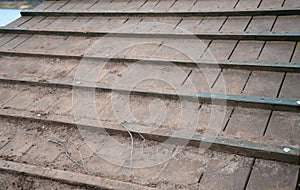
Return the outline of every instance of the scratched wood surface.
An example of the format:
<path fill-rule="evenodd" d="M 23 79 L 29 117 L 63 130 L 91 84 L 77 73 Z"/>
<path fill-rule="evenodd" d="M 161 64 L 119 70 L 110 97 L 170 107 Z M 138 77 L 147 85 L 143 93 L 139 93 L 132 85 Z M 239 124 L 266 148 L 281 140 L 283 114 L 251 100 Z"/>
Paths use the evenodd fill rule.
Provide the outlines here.
<path fill-rule="evenodd" d="M 249 142 L 272 147 L 286 147 L 279 152 L 289 155 L 290 148 L 299 152 L 300 116 L 299 111 L 278 110 L 268 107 L 259 107 L 243 106 L 238 103 L 228 106 L 212 100 L 204 103 L 195 98 L 191 99 L 180 98 L 180 94 L 215 93 L 224 95 L 233 95 L 250 100 L 254 96 L 262 99 L 271 97 L 275 101 L 290 100 L 295 101 L 299 99 L 299 72 L 290 72 L 267 69 L 258 70 L 251 67 L 243 67 L 243 63 L 267 64 L 270 68 L 280 63 L 285 67 L 292 65 L 299 69 L 300 54 L 299 41 L 250 40 L 229 38 L 225 39 L 199 39 L 193 34 L 223 34 L 244 35 L 275 34 L 299 35 L 300 15 L 281 16 L 274 14 L 261 16 L 258 11 L 299 9 L 300 5 L 299 0 L 222 0 L 218 1 L 204 0 L 89 0 L 85 1 L 73 0 L 46 1 L 36 7 L 34 11 L 55 12 L 73 12 L 73 15 L 35 16 L 23 16 L 3 28 L 10 29 L 10 33 L 0 32 L 0 155 L 4 162 L 7 158 L 15 164 L 15 169 L 0 165 L 2 171 L 11 170 L 41 177 L 51 178 L 52 173 L 42 174 L 31 168 L 33 165 L 42 168 L 54 168 L 60 171 L 65 170 L 78 178 L 71 179 L 83 186 L 77 175 L 90 173 L 93 177 L 102 177 L 116 181 L 105 184 L 105 188 L 121 189 L 119 185 L 126 182 L 127 188 L 164 189 L 264 189 L 296 189 L 299 184 L 299 166 L 288 163 L 275 161 L 249 154 L 241 155 L 227 145 L 227 153 L 217 151 L 207 150 L 207 145 L 200 143 L 200 147 L 186 146 L 180 152 L 181 144 L 161 143 L 155 135 L 170 137 L 174 135 L 224 138 L 232 142 Z M 257 10 L 257 16 L 174 16 L 175 12 L 242 11 Z M 64 153 L 59 144 L 52 144 L 46 139 L 58 139 L 65 144 L 72 156 L 84 163 L 84 167 L 71 161 Z M 91 32 L 108 33 L 104 36 L 96 37 L 72 35 L 53 35 L 50 31 L 77 32 Z M 162 37 L 151 34 L 189 34 L 190 38 Z M 242 65 L 238 68 L 222 68 L 217 65 L 222 62 L 230 64 L 235 61 Z M 107 16 L 75 15 L 80 12 L 93 13 L 109 12 L 114 14 Z M 135 149 L 131 158 L 130 147 L 131 140 L 126 130 L 135 132 L 133 145 Z M 23 34 L 21 30 L 29 30 L 50 32 L 46 34 Z M 140 17 L 130 15 L 116 16 L 117 12 L 143 13 Z M 134 167 L 157 162 L 155 166 L 129 169 L 131 159 Z M 111 32 L 130 33 L 130 36 L 109 36 Z M 260 148 L 241 143 L 235 145 L 241 148 Z M 125 148 L 108 146 L 118 140 Z M 97 127 L 78 130 L 76 124 Z M 111 130 L 105 135 L 100 133 L 103 127 Z M 152 13 L 170 13 L 170 15 L 161 17 Z M 139 94 L 125 94 L 129 90 L 139 91 Z M 65 180 L 64 176 L 56 175 L 56 181 Z M 97 186 L 90 177 L 88 185 Z M 212 67 L 203 66 L 204 61 L 211 63 Z M 19 163 L 24 163 L 23 167 L 28 169 L 21 170 Z M 135 34 L 148 34 L 141 37 Z M 149 135 L 143 138 L 140 133 Z M 92 137 L 101 136 L 101 140 Z"/>

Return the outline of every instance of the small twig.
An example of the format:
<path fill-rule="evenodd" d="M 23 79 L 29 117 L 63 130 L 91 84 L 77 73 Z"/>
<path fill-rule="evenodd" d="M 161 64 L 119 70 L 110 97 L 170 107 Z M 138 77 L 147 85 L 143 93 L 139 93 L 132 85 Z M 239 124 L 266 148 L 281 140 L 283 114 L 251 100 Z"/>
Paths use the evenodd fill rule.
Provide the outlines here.
<path fill-rule="evenodd" d="M 133 156 L 134 146 L 134 142 L 133 137 L 131 133 L 127 127 L 122 123 L 121 122 L 121 126 L 126 129 L 126 130 L 130 136 L 131 140 L 131 146 L 130 161 L 130 169 L 132 169 Z"/>
<path fill-rule="evenodd" d="M 68 158 L 77 165 L 82 168 L 89 174 L 90 174 L 86 167 L 73 157 L 72 156 L 63 143 L 59 142 L 60 141 L 55 141 L 50 139 L 50 140 L 47 141 L 58 145 L 62 147 L 65 153 L 65 154 L 67 157 Z"/>

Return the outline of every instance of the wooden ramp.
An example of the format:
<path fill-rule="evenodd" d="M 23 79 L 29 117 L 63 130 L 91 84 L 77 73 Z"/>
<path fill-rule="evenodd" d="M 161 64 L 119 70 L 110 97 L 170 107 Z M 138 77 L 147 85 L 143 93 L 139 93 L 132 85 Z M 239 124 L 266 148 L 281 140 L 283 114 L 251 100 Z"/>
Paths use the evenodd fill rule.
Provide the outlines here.
<path fill-rule="evenodd" d="M 300 48 L 300 0 L 294 0 L 84 0 L 54 1 L 45 1 L 32 10 L 22 11 L 22 17 L 0 29 L 0 157 L 0 183 L 2 187 L 15 189 L 24 182 L 36 181 L 31 187 L 25 182 L 23 188 L 38 189 L 42 187 L 95 189 L 236 189 L 251 190 L 257 189 L 292 190 L 300 188 Z"/>

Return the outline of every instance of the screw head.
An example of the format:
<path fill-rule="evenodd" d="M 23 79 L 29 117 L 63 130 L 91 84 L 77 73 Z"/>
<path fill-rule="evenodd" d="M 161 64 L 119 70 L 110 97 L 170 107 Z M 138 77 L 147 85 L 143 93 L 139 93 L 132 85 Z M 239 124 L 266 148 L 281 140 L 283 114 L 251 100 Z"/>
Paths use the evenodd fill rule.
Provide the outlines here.
<path fill-rule="evenodd" d="M 299 99 L 296 103 L 299 105 L 300 105 L 300 101 Z"/>
<path fill-rule="evenodd" d="M 287 153 L 291 151 L 291 148 L 287 147 L 284 147 L 283 150 L 286 154 Z"/>

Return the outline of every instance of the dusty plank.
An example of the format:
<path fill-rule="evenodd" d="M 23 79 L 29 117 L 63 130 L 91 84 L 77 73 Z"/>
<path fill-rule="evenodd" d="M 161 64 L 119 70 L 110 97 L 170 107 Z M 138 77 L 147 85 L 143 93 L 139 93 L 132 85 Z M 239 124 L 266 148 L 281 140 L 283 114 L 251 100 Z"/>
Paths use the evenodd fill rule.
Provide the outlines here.
<path fill-rule="evenodd" d="M 277 32 L 298 32 L 300 27 L 300 16 L 279 16 L 276 21 L 276 22 L 272 31 Z"/>
<path fill-rule="evenodd" d="M 291 8 L 294 7 L 298 7 L 299 8 L 300 7 L 299 2 L 300 1 L 294 0 L 285 0 L 283 7 Z"/>
<path fill-rule="evenodd" d="M 225 134 L 235 136 L 242 138 L 246 136 L 249 137 L 257 138 L 263 136 L 270 114 L 270 110 L 250 109 L 240 108 L 236 108 L 233 112 L 230 119 L 228 124 L 225 130 Z"/>
<path fill-rule="evenodd" d="M 300 101 L 300 95 L 299 91 L 300 87 L 299 80 L 300 82 L 300 78 L 299 74 L 287 73 L 287 74 L 284 81 L 282 88 L 279 95 L 280 98 L 288 98 L 299 99 Z"/>
<path fill-rule="evenodd" d="M 201 59 L 206 60 L 228 60 L 235 47 L 237 43 L 237 41 L 231 41 L 219 40 L 215 40 L 213 41 L 212 41 L 208 48 L 205 52 L 201 58 Z"/>
<path fill-rule="evenodd" d="M 293 56 L 291 62 L 295 63 L 300 62 L 300 43 L 299 42 L 297 43 L 295 48 L 296 48 Z"/>
<path fill-rule="evenodd" d="M 256 8 L 258 7 L 261 0 L 239 0 L 237 5 L 236 5 L 235 9 L 243 9 Z"/>
<path fill-rule="evenodd" d="M 204 11 L 211 10 L 222 9 L 229 10 L 227 9 L 232 9 L 237 1 L 238 0 L 228 0 L 218 1 L 202 0 L 198 0 L 196 4 L 191 8 L 191 11 L 201 11 L 206 10 Z"/>
<path fill-rule="evenodd" d="M 269 189 L 280 190 L 280 189 L 291 190 L 296 189 L 297 185 L 297 177 L 299 174 L 299 168 L 296 166 L 290 165 L 283 163 L 262 160 L 260 159 L 256 159 L 250 177 L 249 181 L 246 188 L 248 190 L 260 189 L 265 190 Z"/>
<path fill-rule="evenodd" d="M 241 61 L 252 61 L 257 60 L 258 57 L 261 50 L 263 46 L 264 42 L 258 41 L 250 42 L 252 41 L 239 41 L 238 45 L 237 46 L 234 50 L 232 56 L 231 54 L 230 60 Z"/>
<path fill-rule="evenodd" d="M 111 189 L 121 189 L 125 188 L 132 189 L 153 189 L 147 187 L 125 182 L 118 181 L 105 178 L 98 177 L 81 174 L 67 171 L 63 171 L 54 169 L 44 168 L 36 166 L 25 164 L 8 161 L 2 160 L 1 159 L 0 164 L 1 169 L 7 171 L 11 171 L 21 173 L 26 173 L 26 174 L 35 176 L 48 178 L 75 184 L 87 185 L 96 187 L 100 188 Z"/>
<path fill-rule="evenodd" d="M 216 155 L 212 159 L 209 163 L 207 167 L 207 171 L 205 171 L 200 181 L 200 188 L 207 189 L 214 189 L 219 187 L 223 187 L 227 189 L 242 189 L 245 185 L 247 180 L 247 176 L 250 171 L 251 164 L 253 159 L 249 158 L 235 156 L 233 155 L 229 155 L 225 157 L 220 157 Z"/>
<path fill-rule="evenodd" d="M 259 58 L 260 61 L 277 62 L 284 61 L 288 62 L 291 58 L 293 50 L 295 46 L 295 43 L 293 42 L 275 42 L 267 41 L 263 49 Z"/>
<path fill-rule="evenodd" d="M 251 17 L 228 17 L 226 21 L 220 30 L 222 32 L 240 32 L 245 31 L 247 26 L 250 21 Z"/>
<path fill-rule="evenodd" d="M 216 93 L 233 94 L 240 94 L 247 80 L 250 73 L 249 71 L 243 71 L 227 70 L 223 70 L 220 76 L 217 81 L 212 88 L 212 92 Z"/>
<path fill-rule="evenodd" d="M 278 92 L 282 82 L 284 75 L 284 73 L 280 73 L 259 71 L 253 71 L 247 83 L 243 92 L 244 95 L 248 95 L 249 96 L 254 95 L 264 97 L 277 97 Z"/>
<path fill-rule="evenodd" d="M 18 27 L 27 22 L 31 20 L 33 17 L 28 17 L 24 16 L 26 17 L 21 17 L 8 24 L 5 26 L 4 25 L 5 29 L 7 26 L 7 28 Z"/>
<path fill-rule="evenodd" d="M 258 17 L 253 17 L 253 18 L 246 30 L 248 32 L 264 32 L 269 31 L 271 30 L 276 17 L 274 16 L 256 16 Z"/>
<path fill-rule="evenodd" d="M 217 18 L 205 17 L 207 18 L 203 18 L 203 19 L 199 25 L 196 30 L 196 32 L 206 33 L 219 31 L 222 25 L 225 22 L 226 18 L 227 17 L 215 17 Z"/>
<path fill-rule="evenodd" d="M 284 145 L 285 144 L 292 144 L 298 146 L 299 146 L 299 141 L 300 132 L 299 134 L 300 129 L 299 122 L 300 118 L 299 113 L 279 112 L 273 112 L 269 125 L 266 132 L 266 137 L 267 137 L 278 140 L 279 141 Z"/>
<path fill-rule="evenodd" d="M 259 7 L 260 8 L 278 8 L 282 7 L 282 6 L 284 2 L 284 0 L 263 0 Z"/>

